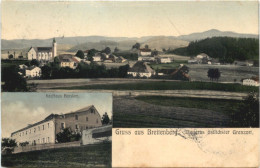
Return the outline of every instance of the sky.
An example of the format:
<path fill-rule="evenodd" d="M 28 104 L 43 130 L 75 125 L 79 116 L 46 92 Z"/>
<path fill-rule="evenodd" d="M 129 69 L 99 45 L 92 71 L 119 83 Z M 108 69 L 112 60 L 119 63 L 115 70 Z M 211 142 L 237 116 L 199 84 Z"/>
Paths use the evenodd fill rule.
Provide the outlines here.
<path fill-rule="evenodd" d="M 25 127 L 29 124 L 32 124 L 42 120 L 52 113 L 55 114 L 67 113 L 81 109 L 90 105 L 94 105 L 102 117 L 106 111 L 111 119 L 112 113 L 112 94 L 108 93 L 73 93 L 79 96 L 78 98 L 46 98 L 46 94 L 54 94 L 52 93 L 16 93 L 2 93 L 2 107 L 1 111 L 2 137 L 10 137 L 11 133 Z M 55 93 L 59 95 L 63 95 L 65 93 Z M 73 94 L 72 92 L 67 94 Z"/>
<path fill-rule="evenodd" d="M 217 29 L 223 31 L 232 31 L 240 33 L 258 34 L 258 1 L 231 1 L 227 2 L 223 1 L 187 1 L 183 2 L 173 1 L 160 2 L 156 1 L 150 2 L 143 1 L 135 2 L 112 1 L 108 2 L 101 1 L 75 2 L 70 1 L 60 2 L 50 2 L 4 1 L 2 4 L 2 39 L 43 39 L 55 37 L 59 37 L 86 36 L 95 35 L 115 37 L 130 37 L 153 36 L 161 35 L 170 36 L 176 36 L 205 31 L 211 29 Z"/>

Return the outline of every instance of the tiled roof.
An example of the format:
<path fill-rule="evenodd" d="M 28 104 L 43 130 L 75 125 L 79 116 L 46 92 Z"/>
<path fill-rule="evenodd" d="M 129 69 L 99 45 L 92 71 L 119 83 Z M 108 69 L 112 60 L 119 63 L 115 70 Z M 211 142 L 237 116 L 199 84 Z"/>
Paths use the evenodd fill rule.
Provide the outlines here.
<path fill-rule="evenodd" d="M 136 62 L 132 68 L 130 68 L 129 72 L 141 72 L 152 73 L 155 71 L 148 65 L 147 64 L 147 63 L 141 61 L 137 61 L 139 62 Z"/>

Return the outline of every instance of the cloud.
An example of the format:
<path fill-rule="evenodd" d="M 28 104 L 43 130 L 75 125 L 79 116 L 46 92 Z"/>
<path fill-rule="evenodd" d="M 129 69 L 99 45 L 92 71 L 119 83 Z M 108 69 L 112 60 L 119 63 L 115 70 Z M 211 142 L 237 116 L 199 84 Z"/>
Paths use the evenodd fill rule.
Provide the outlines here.
<path fill-rule="evenodd" d="M 16 101 L 14 102 L 7 103 L 3 105 L 2 106 L 2 137 L 9 137 L 11 133 L 22 128 L 28 126 L 26 125 L 31 124 L 39 121 L 43 119 L 48 115 L 51 113 L 47 111 L 42 107 L 41 106 L 34 108 L 31 109 L 24 104 L 24 103 L 20 101 Z"/>

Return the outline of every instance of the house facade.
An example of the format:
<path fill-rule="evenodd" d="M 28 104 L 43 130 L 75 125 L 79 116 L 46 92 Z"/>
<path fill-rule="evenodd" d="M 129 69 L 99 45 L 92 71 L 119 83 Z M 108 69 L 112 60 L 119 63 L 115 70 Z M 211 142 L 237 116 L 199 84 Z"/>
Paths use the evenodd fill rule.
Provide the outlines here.
<path fill-rule="evenodd" d="M 139 49 L 139 54 L 138 52 L 139 56 L 151 56 L 152 54 L 152 53 L 151 49 L 142 48 L 144 49 Z"/>
<path fill-rule="evenodd" d="M 171 58 L 167 57 L 160 57 L 158 60 L 159 63 L 171 63 L 172 62 Z"/>
<path fill-rule="evenodd" d="M 81 60 L 79 58 L 69 54 L 61 54 L 63 55 L 59 55 L 60 65 L 62 67 L 68 67 L 72 69 L 76 69 L 76 68 Z"/>
<path fill-rule="evenodd" d="M 128 72 L 127 71 L 128 75 L 130 75 L 134 77 L 143 77 L 150 78 L 151 76 L 156 74 L 154 70 L 148 65 L 146 64 L 148 63 L 141 61 L 139 61 L 135 63 L 132 68 L 130 68 Z"/>
<path fill-rule="evenodd" d="M 17 140 L 15 141 L 19 143 L 24 142 L 29 142 L 30 146 L 31 145 L 50 143 L 55 143 L 56 141 L 56 135 L 60 132 L 62 132 L 64 128 L 69 128 L 72 132 L 77 133 L 82 133 L 83 130 L 89 129 L 102 126 L 101 119 L 101 117 L 99 113 L 93 105 L 86 107 L 76 111 L 64 114 L 52 114 L 48 116 L 43 120 L 39 122 L 32 124 L 31 124 L 24 128 L 14 132 L 11 134 L 11 138 Z"/>
<path fill-rule="evenodd" d="M 30 60 L 36 59 L 37 60 L 40 62 L 47 62 L 52 61 L 55 56 L 57 56 L 57 46 L 55 38 L 54 40 L 53 38 L 52 47 L 31 47 L 27 53 L 27 59 Z"/>
<path fill-rule="evenodd" d="M 30 78 L 34 78 L 41 77 L 41 68 L 33 66 L 34 67 L 27 68 L 25 71 L 25 77 Z"/>
<path fill-rule="evenodd" d="M 254 77 L 256 78 L 251 77 L 253 78 L 249 79 L 244 79 L 243 81 L 243 85 L 252 86 L 259 86 L 259 78 Z"/>

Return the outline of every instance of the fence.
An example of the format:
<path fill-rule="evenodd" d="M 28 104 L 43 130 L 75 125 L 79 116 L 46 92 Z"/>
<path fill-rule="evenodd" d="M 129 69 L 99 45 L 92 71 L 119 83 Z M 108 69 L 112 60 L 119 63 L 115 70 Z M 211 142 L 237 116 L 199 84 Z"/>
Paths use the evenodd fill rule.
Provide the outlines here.
<path fill-rule="evenodd" d="M 14 151 L 13 153 L 27 152 L 32 151 L 38 150 L 51 149 L 61 148 L 72 147 L 76 147 L 81 145 L 81 141 L 76 141 L 72 142 L 65 143 L 51 144 L 40 144 L 33 146 L 30 145 L 22 147 L 16 147 L 15 146 Z"/>

